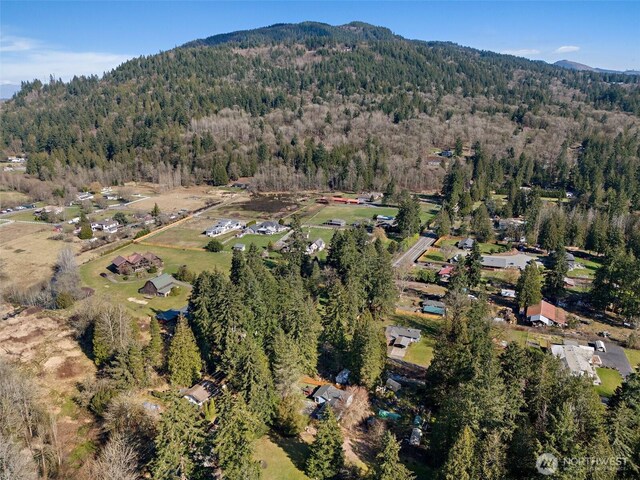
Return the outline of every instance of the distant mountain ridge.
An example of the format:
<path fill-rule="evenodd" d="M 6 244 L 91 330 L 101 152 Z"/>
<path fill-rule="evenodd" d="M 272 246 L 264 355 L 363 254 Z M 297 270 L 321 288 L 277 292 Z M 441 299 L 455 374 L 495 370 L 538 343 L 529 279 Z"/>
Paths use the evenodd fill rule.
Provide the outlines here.
<path fill-rule="evenodd" d="M 583 64 L 564 59 L 566 60 L 559 60 L 552 65 L 571 70 L 580 71 L 586 71 L 600 73 L 612 73 L 619 74 L 636 75 L 640 75 L 640 71 L 636 70 L 632 70 L 620 71 L 616 70 L 604 69 L 593 67 Z"/>

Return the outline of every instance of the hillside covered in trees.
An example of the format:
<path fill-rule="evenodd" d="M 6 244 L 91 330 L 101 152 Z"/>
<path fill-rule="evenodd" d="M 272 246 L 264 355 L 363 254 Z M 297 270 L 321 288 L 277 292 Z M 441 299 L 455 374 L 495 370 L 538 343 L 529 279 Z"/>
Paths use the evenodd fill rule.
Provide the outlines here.
<path fill-rule="evenodd" d="M 428 157 L 441 149 L 460 145 L 460 152 L 479 141 L 487 158 L 508 161 L 524 154 L 537 168 L 534 177 L 543 188 L 583 188 L 585 176 L 601 184 L 602 169 L 631 172 L 631 180 L 638 177 L 640 78 L 621 74 L 571 71 L 541 62 L 462 47 L 451 43 L 414 41 L 399 37 L 387 29 L 360 23 L 337 26 L 309 22 L 298 24 L 286 24 L 210 37 L 152 56 L 135 58 L 101 77 L 78 77 L 67 83 L 52 78 L 48 84 L 26 81 L 15 97 L 3 105 L 1 147 L 7 155 L 27 153 L 27 174 L 41 180 L 63 182 L 62 196 L 93 181 L 116 185 L 129 180 L 150 181 L 173 186 L 207 182 L 220 185 L 238 177 L 255 176 L 256 187 L 265 190 L 317 188 L 382 189 L 393 179 L 399 187 L 415 190 L 439 189 L 446 171 Z M 32 183 L 20 176 L 3 174 L 2 184 L 29 193 Z M 605 155 L 609 163 L 599 162 L 593 167 L 593 157 Z"/>

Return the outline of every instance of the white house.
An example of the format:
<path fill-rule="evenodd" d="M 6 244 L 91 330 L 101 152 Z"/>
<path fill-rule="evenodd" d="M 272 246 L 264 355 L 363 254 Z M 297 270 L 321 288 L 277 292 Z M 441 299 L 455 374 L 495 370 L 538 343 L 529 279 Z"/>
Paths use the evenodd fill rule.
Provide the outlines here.
<path fill-rule="evenodd" d="M 220 219 L 205 232 L 206 236 L 212 237 L 223 234 L 230 231 L 235 230 L 239 230 L 245 227 L 245 223 L 239 220 L 229 219 Z"/>
<path fill-rule="evenodd" d="M 76 195 L 76 199 L 81 202 L 83 201 L 90 200 L 94 198 L 94 195 L 89 192 L 81 192 Z"/>
<path fill-rule="evenodd" d="M 593 347 L 578 345 L 551 345 L 552 354 L 561 360 L 564 366 L 570 370 L 573 375 L 578 376 L 585 376 L 591 378 L 594 385 L 599 385 L 601 382 L 593 365 L 594 363 L 598 363 L 596 359 L 595 351 Z"/>
<path fill-rule="evenodd" d="M 326 245 L 324 241 L 320 238 L 319 238 L 309 245 L 307 246 L 306 251 L 307 254 L 310 255 L 314 253 L 320 252 L 324 250 Z"/>
<path fill-rule="evenodd" d="M 279 233 L 288 229 L 289 227 L 282 225 L 277 222 L 273 221 L 266 221 L 259 224 L 256 224 L 246 228 L 244 231 L 245 234 L 252 234 L 271 235 Z"/>
<path fill-rule="evenodd" d="M 102 231 L 106 233 L 116 233 L 119 225 L 118 222 L 112 219 L 107 219 L 105 220 L 91 223 L 91 227 L 92 231 Z"/>

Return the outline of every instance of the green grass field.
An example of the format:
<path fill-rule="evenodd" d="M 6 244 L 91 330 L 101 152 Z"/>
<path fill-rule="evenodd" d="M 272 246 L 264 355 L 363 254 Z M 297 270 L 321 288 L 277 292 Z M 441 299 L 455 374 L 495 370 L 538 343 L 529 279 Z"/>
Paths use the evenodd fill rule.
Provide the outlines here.
<path fill-rule="evenodd" d="M 253 244 L 260 248 L 266 248 L 270 243 L 274 244 L 284 236 L 287 232 L 283 232 L 285 233 L 272 235 L 248 234 L 240 238 L 230 238 L 225 244 L 225 250 L 232 251 L 233 247 L 236 243 L 244 244 L 248 248 L 252 244 Z"/>
<path fill-rule="evenodd" d="M 439 262 L 443 262 L 446 260 L 440 250 L 429 250 L 424 254 L 420 257 L 419 261 L 424 262 L 428 262 L 432 261 Z"/>
<path fill-rule="evenodd" d="M 118 276 L 116 283 L 100 276 L 101 273 L 108 272 L 107 268 L 117 255 L 129 255 L 134 252 L 143 253 L 149 251 L 160 257 L 164 263 L 164 272 L 174 274 L 181 265 L 186 264 L 190 270 L 198 273 L 204 270 L 211 270 L 218 269 L 225 272 L 229 270 L 231 261 L 231 254 L 227 252 L 214 253 L 132 244 L 122 249 L 89 262 L 80 267 L 81 278 L 84 285 L 94 289 L 97 295 L 101 295 L 127 306 L 135 315 L 140 316 L 152 315 L 154 312 L 182 306 L 187 302 L 190 290 L 184 286 L 178 296 L 158 297 L 151 299 L 146 299 L 136 291 L 143 286 L 147 278 L 136 279 L 132 277 L 126 281 Z M 149 302 L 145 305 L 127 300 L 132 298 Z"/>
<path fill-rule="evenodd" d="M 262 474 L 262 480 L 309 480 L 302 470 L 308 453 L 308 446 L 303 442 L 297 439 L 264 436 L 255 443 L 255 458 L 263 465 Z"/>
<path fill-rule="evenodd" d="M 371 221 L 375 215 L 396 216 L 398 210 L 394 207 L 375 207 L 367 205 L 327 205 L 319 211 L 313 216 L 302 221 L 306 224 L 313 225 L 322 225 L 331 219 L 342 219 L 349 225 L 355 222 Z"/>
<path fill-rule="evenodd" d="M 615 391 L 617 387 L 622 384 L 622 378 L 620 374 L 617 370 L 606 368 L 596 368 L 596 371 L 601 381 L 601 385 L 595 386 L 595 389 L 598 395 L 606 397 L 611 397 Z"/>
<path fill-rule="evenodd" d="M 179 226 L 170 228 L 159 233 L 146 238 L 146 240 L 152 243 L 158 243 L 168 245 L 174 245 L 177 247 L 196 247 L 203 248 L 211 239 L 197 230 Z"/>
<path fill-rule="evenodd" d="M 594 278 L 595 274 L 597 270 L 601 265 L 601 263 L 596 261 L 580 258 L 576 258 L 576 262 L 582 265 L 584 268 L 575 269 L 567 273 L 567 277 L 572 278 L 578 278 L 583 277 Z"/>
<path fill-rule="evenodd" d="M 624 351 L 632 367 L 639 369 L 640 369 L 640 350 L 625 348 Z"/>

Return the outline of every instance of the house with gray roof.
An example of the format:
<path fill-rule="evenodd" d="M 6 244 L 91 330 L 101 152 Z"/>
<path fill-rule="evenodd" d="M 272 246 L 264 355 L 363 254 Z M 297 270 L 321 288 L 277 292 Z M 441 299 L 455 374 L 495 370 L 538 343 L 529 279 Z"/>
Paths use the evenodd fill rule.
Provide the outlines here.
<path fill-rule="evenodd" d="M 333 407 L 342 406 L 349 406 L 353 399 L 353 395 L 346 391 L 341 390 L 330 384 L 326 384 L 319 387 L 312 395 L 313 400 L 318 404 L 323 404 L 327 403 Z"/>
<path fill-rule="evenodd" d="M 475 240 L 471 238 L 465 238 L 467 239 L 460 240 L 457 245 L 458 249 L 470 250 L 472 249 L 475 242 Z"/>
<path fill-rule="evenodd" d="M 249 226 L 244 230 L 243 234 L 250 234 L 271 235 L 279 233 L 284 231 L 288 229 L 287 225 L 282 225 L 275 221 L 267 221 Z"/>
<path fill-rule="evenodd" d="M 489 268 L 502 269 L 517 268 L 521 270 L 524 270 L 528 263 L 535 259 L 534 257 L 520 253 L 515 254 L 493 255 L 483 255 L 481 258 L 481 263 L 483 267 Z"/>
<path fill-rule="evenodd" d="M 406 348 L 412 343 L 419 341 L 421 337 L 421 332 L 419 329 L 415 329 L 398 326 L 388 326 L 385 331 L 386 340 L 388 345 L 401 348 Z"/>
<path fill-rule="evenodd" d="M 138 293 L 149 296 L 160 296 L 167 297 L 173 288 L 178 286 L 177 282 L 171 275 L 164 273 L 156 277 L 147 281 L 144 286 L 139 289 Z"/>

